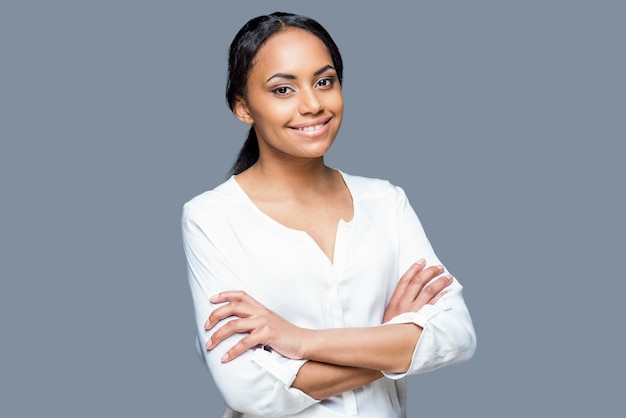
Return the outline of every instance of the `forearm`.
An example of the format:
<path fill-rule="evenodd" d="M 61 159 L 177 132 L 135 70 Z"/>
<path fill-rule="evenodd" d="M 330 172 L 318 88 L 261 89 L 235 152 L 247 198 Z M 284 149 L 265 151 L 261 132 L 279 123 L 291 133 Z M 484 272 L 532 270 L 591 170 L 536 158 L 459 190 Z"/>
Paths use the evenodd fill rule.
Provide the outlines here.
<path fill-rule="evenodd" d="M 304 358 L 315 361 L 329 364 L 399 373 L 405 372 L 410 366 L 414 350 L 422 331 L 417 325 L 409 323 L 362 328 L 354 328 L 315 330 L 311 331 L 311 337 L 307 339 Z"/>
<path fill-rule="evenodd" d="M 383 377 L 381 372 L 377 370 L 353 367 L 341 366 L 313 361 L 307 361 L 300 369 L 291 387 L 299 389 L 308 395 L 319 400 L 340 394 L 347 391 L 352 390 Z"/>

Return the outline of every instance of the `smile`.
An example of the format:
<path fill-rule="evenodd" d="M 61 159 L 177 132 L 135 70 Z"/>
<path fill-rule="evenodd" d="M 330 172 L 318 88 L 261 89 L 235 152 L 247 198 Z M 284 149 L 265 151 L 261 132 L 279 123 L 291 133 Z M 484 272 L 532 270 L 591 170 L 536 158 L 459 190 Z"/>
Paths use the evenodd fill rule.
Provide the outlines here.
<path fill-rule="evenodd" d="M 320 129 L 324 126 L 325 126 L 327 122 L 325 122 L 317 125 L 304 127 L 302 128 L 294 128 L 301 131 L 314 131 Z"/>
<path fill-rule="evenodd" d="M 333 118 L 330 118 L 322 122 L 312 125 L 304 126 L 292 127 L 294 130 L 302 132 L 313 132 L 321 129 L 328 124 L 328 122 Z"/>

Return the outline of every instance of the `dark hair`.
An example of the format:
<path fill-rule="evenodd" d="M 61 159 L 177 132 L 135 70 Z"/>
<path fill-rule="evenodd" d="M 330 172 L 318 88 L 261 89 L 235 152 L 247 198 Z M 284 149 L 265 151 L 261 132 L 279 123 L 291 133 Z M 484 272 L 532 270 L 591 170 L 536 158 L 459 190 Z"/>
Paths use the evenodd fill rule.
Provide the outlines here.
<path fill-rule="evenodd" d="M 232 42 L 229 49 L 228 76 L 226 91 L 226 98 L 229 106 L 232 111 L 237 99 L 246 97 L 247 80 L 257 52 L 272 35 L 290 28 L 299 28 L 310 32 L 322 41 L 328 50 L 337 74 L 339 82 L 341 85 L 343 72 L 343 62 L 338 48 L 328 32 L 315 20 L 304 16 L 281 12 L 275 12 L 269 15 L 256 17 L 248 21 L 238 32 Z M 255 163 L 259 157 L 258 141 L 253 127 L 251 127 L 247 138 L 237 157 L 229 173 L 233 176 L 244 171 Z"/>

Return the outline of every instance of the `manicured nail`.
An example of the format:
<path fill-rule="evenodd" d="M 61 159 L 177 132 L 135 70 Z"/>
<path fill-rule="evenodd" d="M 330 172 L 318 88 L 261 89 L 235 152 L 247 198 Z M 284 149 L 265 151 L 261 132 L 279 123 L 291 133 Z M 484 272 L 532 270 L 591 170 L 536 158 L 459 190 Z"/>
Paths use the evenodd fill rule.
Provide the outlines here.
<path fill-rule="evenodd" d="M 229 357 L 228 353 L 224 354 L 221 358 L 222 363 L 223 362 L 227 361 Z"/>

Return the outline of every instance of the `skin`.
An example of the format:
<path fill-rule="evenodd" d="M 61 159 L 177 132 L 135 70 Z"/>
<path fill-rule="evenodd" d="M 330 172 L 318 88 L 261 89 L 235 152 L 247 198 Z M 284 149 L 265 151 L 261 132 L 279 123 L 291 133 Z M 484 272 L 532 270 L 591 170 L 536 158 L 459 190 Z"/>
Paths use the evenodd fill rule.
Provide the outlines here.
<path fill-rule="evenodd" d="M 304 30 L 292 29 L 272 36 L 259 50 L 248 79 L 246 97 L 237 99 L 233 112 L 244 123 L 252 124 L 257 134 L 260 157 L 257 163 L 235 178 L 259 209 L 287 227 L 305 231 L 313 238 L 331 261 L 334 253 L 334 241 L 339 218 L 350 220 L 353 215 L 353 206 L 350 194 L 339 173 L 325 166 L 323 156 L 331 146 L 340 127 L 343 113 L 343 98 L 332 60 L 325 47 L 319 39 Z M 323 124 L 323 128 L 312 131 L 304 131 L 298 128 Z"/>
<path fill-rule="evenodd" d="M 252 167 L 237 176 L 236 180 L 259 209 L 285 226 L 307 232 L 332 262 L 337 228 L 340 219 L 349 220 L 353 217 L 353 206 L 350 194 L 340 174 L 324 164 L 324 155 L 331 146 L 340 127 L 343 111 L 343 98 L 332 60 L 325 46 L 317 37 L 302 29 L 289 29 L 272 36 L 259 50 L 248 78 L 246 96 L 238 99 L 234 107 L 234 115 L 243 122 L 253 126 L 258 138 L 260 158 Z M 211 297 L 211 303 L 223 304 L 212 312 L 205 325 L 207 330 L 219 327 L 205 347 L 210 351 L 235 332 L 247 334 L 223 356 L 222 361 L 227 362 L 263 343 L 288 358 L 309 360 L 301 368 L 292 386 L 317 399 L 327 398 L 358 387 L 382 377 L 381 371 L 404 372 L 409 368 L 413 352 L 423 329 L 413 324 L 399 324 L 362 328 L 314 330 L 297 327 L 258 302 L 243 291 L 232 290 Z M 443 266 L 426 266 L 424 260 L 419 260 L 400 279 L 384 315 L 384 323 L 401 313 L 419 310 L 423 305 L 436 303 L 445 293 L 445 288 L 453 281 L 451 276 L 441 276 Z M 238 318 L 220 326 L 220 321 L 233 316 Z"/>

